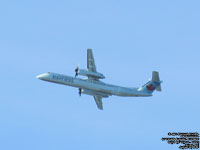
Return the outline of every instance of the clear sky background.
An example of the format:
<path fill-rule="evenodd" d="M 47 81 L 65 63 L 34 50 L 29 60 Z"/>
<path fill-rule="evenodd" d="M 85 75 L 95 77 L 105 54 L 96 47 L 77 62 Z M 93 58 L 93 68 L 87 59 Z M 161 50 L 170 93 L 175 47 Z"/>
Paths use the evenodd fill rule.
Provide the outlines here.
<path fill-rule="evenodd" d="M 94 150 L 144 150 L 148 149 L 177 150 L 179 145 L 170 145 L 160 139 L 166 137 L 168 132 L 200 132 L 199 110 L 200 102 L 199 94 L 200 74 L 200 0 L 168 0 L 164 1 L 156 0 L 142 0 L 138 1 L 128 0 L 103 0 L 99 1 L 87 0 L 76 0 L 72 1 L 60 0 L 55 1 L 49 0 L 36 0 L 32 1 L 20 0 L 0 1 L 0 132 L 0 150 L 64 150 L 69 149 Z M 36 75 L 49 71 L 74 76 L 74 70 L 78 63 L 81 68 L 86 68 L 86 48 L 92 48 L 96 62 L 97 70 L 106 76 L 105 82 L 130 87 L 139 87 L 148 81 L 153 70 L 158 70 L 163 81 L 162 92 L 155 92 L 153 97 L 145 98 L 127 98 L 112 96 L 108 99 L 103 99 L 104 107 L 103 111 L 98 110 L 92 96 L 85 95 L 79 96 L 76 88 L 44 82 L 35 78 Z"/>

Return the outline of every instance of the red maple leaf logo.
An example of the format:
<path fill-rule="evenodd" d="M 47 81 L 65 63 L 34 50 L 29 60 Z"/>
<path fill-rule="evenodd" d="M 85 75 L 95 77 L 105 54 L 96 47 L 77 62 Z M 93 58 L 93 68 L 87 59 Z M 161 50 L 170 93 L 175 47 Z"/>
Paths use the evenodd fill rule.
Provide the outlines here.
<path fill-rule="evenodd" d="M 155 87 L 151 84 L 149 85 L 147 85 L 146 88 L 150 91 L 156 90 L 155 89 Z"/>

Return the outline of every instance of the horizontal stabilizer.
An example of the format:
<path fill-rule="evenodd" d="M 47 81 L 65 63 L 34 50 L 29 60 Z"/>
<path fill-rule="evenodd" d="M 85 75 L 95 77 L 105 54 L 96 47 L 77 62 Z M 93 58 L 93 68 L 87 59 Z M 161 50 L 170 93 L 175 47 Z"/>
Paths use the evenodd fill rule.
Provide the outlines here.
<path fill-rule="evenodd" d="M 157 91 L 161 91 L 161 86 L 159 85 L 156 89 Z"/>

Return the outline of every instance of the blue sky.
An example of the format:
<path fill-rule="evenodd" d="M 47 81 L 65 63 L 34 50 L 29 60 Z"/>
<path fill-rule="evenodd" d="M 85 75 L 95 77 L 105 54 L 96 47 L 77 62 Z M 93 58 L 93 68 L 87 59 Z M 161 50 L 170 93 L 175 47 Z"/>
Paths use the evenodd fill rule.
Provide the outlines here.
<path fill-rule="evenodd" d="M 169 145 L 160 139 L 169 132 L 200 132 L 199 105 L 200 63 L 199 59 L 200 53 L 200 17 L 199 0 L 188 1 L 184 0 L 151 1 L 145 0 L 139 1 L 123 0 L 104 0 L 98 1 L 86 0 L 66 1 L 62 0 L 54 1 L 29 1 L 21 0 L 15 1 L 0 1 L 0 72 L 1 76 L 0 113 L 0 149 L 7 150 L 34 150 L 77 149 L 94 150 L 110 149 L 119 150 L 124 149 L 129 150 L 138 149 L 142 150 L 153 149 L 173 150 L 178 149 L 178 145 Z M 147 98 L 126 98 L 113 96 L 108 99 L 104 99 L 104 111 L 98 110 L 92 97 L 85 95 L 79 98 L 77 89 L 65 86 L 43 82 L 34 77 L 39 74 L 50 71 L 74 76 L 74 70 L 78 63 L 82 69 L 86 67 L 86 48 L 92 48 L 98 71 L 103 73 L 107 77 L 104 81 L 113 84 L 132 87 L 138 87 L 146 83 L 151 76 L 151 71 L 156 70 L 160 72 L 160 78 L 164 81 L 161 93 L 155 92 L 153 97 Z"/>

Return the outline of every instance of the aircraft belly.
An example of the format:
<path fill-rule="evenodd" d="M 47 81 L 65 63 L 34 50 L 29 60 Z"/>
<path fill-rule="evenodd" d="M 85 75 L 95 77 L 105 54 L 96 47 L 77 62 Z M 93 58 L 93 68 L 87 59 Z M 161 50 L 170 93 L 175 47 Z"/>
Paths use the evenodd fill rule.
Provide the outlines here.
<path fill-rule="evenodd" d="M 74 78 L 73 77 L 73 82 L 61 81 L 53 81 L 57 83 L 66 85 L 80 88 L 85 89 L 91 90 L 98 91 L 103 93 L 105 91 L 103 87 L 104 87 L 103 85 L 95 84 L 96 83 L 91 83 L 87 81 L 82 80 Z"/>
<path fill-rule="evenodd" d="M 132 90 L 125 88 L 121 87 L 113 86 L 106 84 L 101 84 L 97 82 L 98 83 L 93 83 L 89 81 L 80 79 L 79 78 L 75 78 L 68 76 L 59 76 L 55 75 L 50 78 L 44 80 L 46 80 L 47 81 L 70 86 L 85 89 L 100 92 L 109 95 L 114 95 L 127 97 L 130 96 L 150 96 L 152 95 L 147 95 L 138 91 Z"/>
<path fill-rule="evenodd" d="M 84 89 L 83 89 L 82 93 L 85 94 L 95 96 L 99 96 L 105 98 L 109 97 L 110 96 L 104 93 L 92 90 Z"/>
<path fill-rule="evenodd" d="M 109 95 L 112 95 L 112 93 L 108 88 L 107 90 L 106 85 L 102 85 L 89 83 L 85 82 L 87 83 L 78 84 L 78 86 L 81 88 L 90 90 L 95 91 Z"/>
<path fill-rule="evenodd" d="M 68 76 L 61 75 L 59 74 L 54 74 L 56 73 L 52 74 L 48 79 L 44 79 L 47 81 L 56 83 L 70 86 L 84 89 L 92 90 L 104 93 L 111 95 L 113 94 L 113 92 L 112 88 L 111 88 L 105 84 L 100 84 L 101 82 L 94 83 L 90 81 L 81 79 Z"/>

